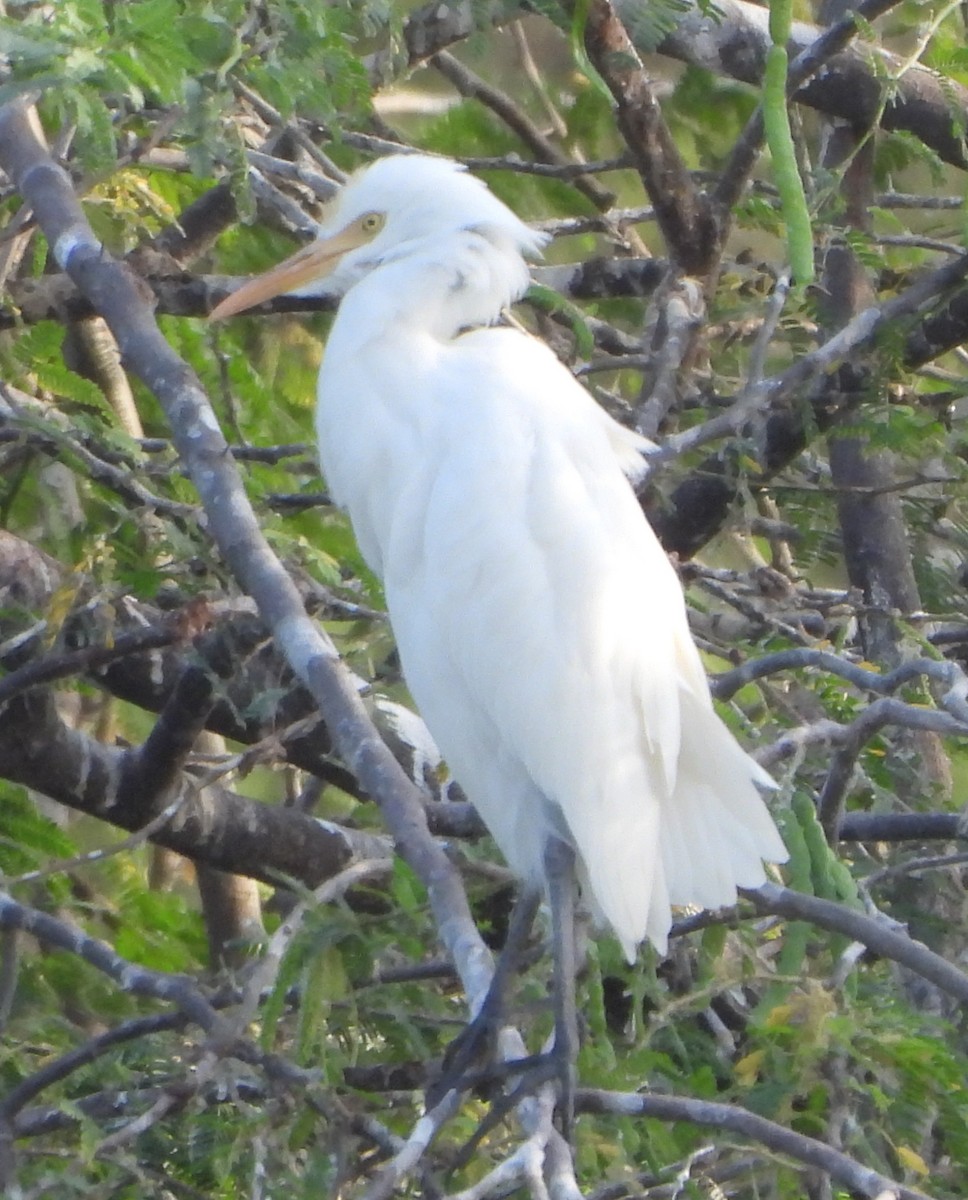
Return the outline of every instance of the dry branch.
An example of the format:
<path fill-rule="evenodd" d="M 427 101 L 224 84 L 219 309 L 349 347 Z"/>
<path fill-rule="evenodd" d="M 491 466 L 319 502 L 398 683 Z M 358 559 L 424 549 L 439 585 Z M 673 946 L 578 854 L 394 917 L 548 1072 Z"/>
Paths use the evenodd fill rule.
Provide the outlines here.
<path fill-rule="evenodd" d="M 386 856 L 390 848 L 374 835 L 344 830 L 334 824 L 321 822 L 295 809 L 268 806 L 211 784 L 200 795 L 197 780 L 186 774 L 170 781 L 168 791 L 145 793 L 138 785 L 139 771 L 125 768 L 139 752 L 106 745 L 64 724 L 49 693 L 37 689 L 6 704 L 0 722 L 0 776 L 129 831 L 141 831 L 174 805 L 174 815 L 151 832 L 151 841 L 213 867 L 274 883 L 293 878 L 312 888 L 339 872 L 357 856 Z"/>
<path fill-rule="evenodd" d="M 742 889 L 742 893 L 759 912 L 780 916 L 789 920 L 810 922 L 818 927 L 842 934 L 863 945 L 876 954 L 902 964 L 963 1004 L 968 1002 L 968 976 L 939 955 L 909 936 L 901 925 L 886 918 L 876 919 L 832 901 L 798 892 L 768 882 L 755 891 Z"/>
<path fill-rule="evenodd" d="M 609 0 L 593 0 L 588 7 L 583 34 L 590 59 L 606 83 L 616 102 L 616 120 L 651 202 L 671 259 L 678 270 L 704 279 L 717 265 L 721 246 L 721 229 L 717 215 L 705 194 L 698 189 L 681 156 L 664 117 L 652 84 L 621 20 Z"/>
<path fill-rule="evenodd" d="M 458 873 L 428 833 L 419 794 L 383 743 L 367 715 L 355 687 L 332 646 L 307 615 L 296 587 L 264 539 L 208 400 L 195 374 L 172 350 L 153 321 L 150 294 L 131 272 L 111 257 L 95 237 L 75 197 L 69 175 L 50 158 L 32 109 L 20 100 L 0 109 L 0 164 L 33 210 L 57 261 L 106 320 L 120 347 L 123 363 L 153 391 L 169 418 L 177 448 L 203 502 L 213 539 L 240 582 L 253 598 L 283 653 L 317 701 L 341 755 L 382 810 L 400 852 L 425 882 L 442 940 L 456 963 L 471 1002 L 485 994 L 492 969 L 490 954 L 475 928 Z"/>
<path fill-rule="evenodd" d="M 968 166 L 964 129 L 968 123 L 968 89 L 917 64 L 896 78 L 902 62 L 898 57 L 862 41 L 855 42 L 825 62 L 824 69 L 796 93 L 797 102 L 844 121 L 868 124 L 879 116 L 883 128 L 913 135 L 944 161 L 963 169 Z M 769 44 L 768 8 L 745 0 L 717 0 L 714 12 L 695 0 L 690 0 L 676 28 L 659 43 L 656 51 L 673 59 L 704 68 L 714 74 L 759 88 Z M 403 30 L 410 67 L 478 31 L 484 23 L 503 24 L 520 15 L 518 7 L 495 1 L 486 6 L 439 2 L 434 1 L 410 15 Z M 794 54 L 809 51 L 825 31 L 816 25 L 794 22 L 789 50 Z M 635 8 L 645 0 L 619 0 L 618 11 L 631 30 L 635 28 Z M 389 55 L 377 55 L 370 63 L 374 78 L 388 72 Z"/>
<path fill-rule="evenodd" d="M 581 1112 L 650 1117 L 671 1121 L 686 1120 L 699 1125 L 753 1139 L 776 1153 L 827 1172 L 833 1180 L 861 1196 L 876 1200 L 893 1197 L 897 1200 L 931 1200 L 927 1195 L 861 1165 L 840 1151 L 737 1106 L 696 1099 L 656 1094 L 627 1094 L 580 1088 L 576 1097 L 576 1107 Z"/>

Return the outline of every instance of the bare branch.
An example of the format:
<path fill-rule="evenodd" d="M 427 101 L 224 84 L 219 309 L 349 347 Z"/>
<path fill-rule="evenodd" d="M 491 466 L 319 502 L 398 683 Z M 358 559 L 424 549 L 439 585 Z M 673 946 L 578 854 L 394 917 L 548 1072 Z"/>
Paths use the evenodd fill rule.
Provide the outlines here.
<path fill-rule="evenodd" d="M 821 928 L 844 935 L 866 947 L 875 954 L 899 963 L 933 983 L 944 992 L 962 1003 L 968 1002 L 968 976 L 923 944 L 911 938 L 901 924 L 882 916 L 875 919 L 845 905 L 799 892 L 768 882 L 756 890 L 741 889 L 742 896 L 751 902 L 758 912 L 811 923 Z"/>
<path fill-rule="evenodd" d="M 200 797 L 196 779 L 184 774 L 166 794 L 146 797 L 136 785 L 138 773 L 125 771 L 126 758 L 139 752 L 105 745 L 68 726 L 60 719 L 50 695 L 38 689 L 7 703 L 0 719 L 0 776 L 128 830 L 141 831 L 172 805 L 174 815 L 151 833 L 152 841 L 219 869 L 275 883 L 292 877 L 312 888 L 339 872 L 355 857 L 387 856 L 389 847 L 374 835 L 347 831 L 334 824 L 321 822 L 295 809 L 264 805 L 211 784 Z"/>
<path fill-rule="evenodd" d="M 836 1182 L 871 1200 L 888 1196 L 903 1200 L 931 1200 L 927 1195 L 861 1165 L 847 1155 L 817 1140 L 795 1132 L 775 1122 L 734 1105 L 652 1093 L 631 1094 L 579 1088 L 576 1098 L 577 1111 L 649 1117 L 672 1121 L 687 1121 L 756 1140 L 773 1152 L 827 1172 Z"/>
<path fill-rule="evenodd" d="M 588 7 L 583 34 L 591 61 L 604 79 L 616 102 L 616 119 L 653 206 L 671 258 L 682 272 L 704 278 L 716 266 L 721 248 L 721 233 L 718 220 L 707 198 L 696 187 L 682 159 L 637 52 L 610 0 L 592 0 Z"/>
<path fill-rule="evenodd" d="M 951 706 L 952 713 L 968 727 L 968 705 L 964 702 L 968 693 L 968 677 L 958 663 L 926 658 L 910 659 L 891 671 L 883 673 L 863 667 L 829 651 L 802 647 L 777 652 L 748 661 L 741 666 L 721 674 L 711 681 L 711 689 L 717 698 L 727 700 L 750 682 L 781 672 L 812 667 L 844 678 L 859 688 L 880 695 L 889 695 L 918 677 L 926 677 L 948 689 L 944 703 Z"/>
<path fill-rule="evenodd" d="M 0 891 L 0 928 L 26 931 L 44 943 L 77 955 L 96 969 L 110 977 L 124 991 L 174 1003 L 185 1015 L 210 1035 L 217 1035 L 223 1027 L 223 1020 L 189 977 L 172 975 L 142 967 L 124 959 L 105 943 L 91 937 L 73 925 L 16 901 L 6 893 Z"/>
<path fill-rule="evenodd" d="M 486 994 L 493 959 L 474 925 L 458 873 L 428 832 L 420 795 L 382 742 L 332 644 L 306 614 L 297 589 L 262 534 L 208 400 L 196 376 L 164 340 L 151 314 L 150 302 L 137 279 L 107 253 L 95 237 L 73 193 L 69 176 L 49 157 L 32 110 L 20 100 L 0 109 L 0 164 L 31 205 L 60 265 L 106 320 L 119 345 L 124 363 L 156 394 L 171 423 L 175 442 L 202 500 L 212 535 L 226 561 L 255 602 L 286 658 L 318 702 L 340 755 L 380 806 L 400 852 L 426 884 L 440 935 L 456 964 L 471 1003 Z"/>
<path fill-rule="evenodd" d="M 538 129 L 526 114 L 508 95 L 483 80 L 451 54 L 442 50 L 429 61 L 463 96 L 478 100 L 501 118 L 505 123 L 540 160 L 556 165 L 573 165 L 555 143 Z M 590 175 L 578 174 L 571 181 L 599 210 L 607 210 L 614 202 L 616 196 Z"/>
<path fill-rule="evenodd" d="M 12 671 L 0 680 L 0 705 L 30 689 L 79 674 L 101 670 L 128 656 L 183 644 L 200 631 L 200 626 L 192 627 L 193 617 L 183 610 L 156 626 L 119 634 L 110 645 L 94 645 L 60 654 L 49 654 L 40 659 L 28 663 Z M 196 617 L 205 609 L 203 604 L 192 609 Z M 17 644 L 17 653 L 23 653 L 23 644 Z"/>
<path fill-rule="evenodd" d="M 845 814 L 840 827 L 840 841 L 891 842 L 968 839 L 968 825 L 962 812 L 909 812 L 887 813 L 853 811 Z"/>
<path fill-rule="evenodd" d="M 189 667 L 181 676 L 153 728 L 141 747 L 125 754 L 123 788 L 141 797 L 141 803 L 148 807 L 155 807 L 160 797 L 179 787 L 184 766 L 205 726 L 214 701 L 215 681 L 211 675 L 198 667 Z"/>

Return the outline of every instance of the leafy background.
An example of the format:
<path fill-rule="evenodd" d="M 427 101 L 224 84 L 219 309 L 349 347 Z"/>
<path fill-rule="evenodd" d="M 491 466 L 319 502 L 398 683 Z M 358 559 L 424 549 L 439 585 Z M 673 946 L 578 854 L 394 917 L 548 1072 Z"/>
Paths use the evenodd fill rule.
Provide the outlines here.
<path fill-rule="evenodd" d="M 172 288 L 258 271 L 286 254 L 318 213 L 326 183 L 393 141 L 468 159 L 515 210 L 554 229 L 549 265 L 668 252 L 654 220 L 624 213 L 648 202 L 629 164 L 596 175 L 616 196 L 607 222 L 567 173 L 536 175 L 517 168 L 532 153 L 492 105 L 459 96 L 440 70 L 412 64 L 412 36 L 428 14 L 392 4 L 167 0 L 8 3 L 0 25 L 1 103 L 36 96 L 40 118 L 105 246 Z M 465 1020 L 461 994 L 439 950 L 422 880 L 398 862 L 389 873 L 303 916 L 245 1024 L 253 1043 L 301 1070 L 275 1074 L 224 1052 L 159 1002 L 129 995 L 72 949 L 6 930 L 0 964 L 1 1087 L 8 1096 L 80 1047 L 90 1052 L 2 1118 L 15 1146 L 4 1173 L 14 1196 L 313 1196 L 363 1190 L 420 1115 L 424 1074 Z M 578 1070 L 584 1087 L 634 1093 L 640 1088 L 732 1103 L 842 1150 L 857 1161 L 938 1197 L 962 1196 L 968 1171 L 966 1048 L 961 1007 L 922 978 L 838 934 L 744 909 L 677 937 L 665 963 L 647 949 L 631 969 L 610 939 L 590 940 L 580 986 L 585 1038 Z M 905 357 L 912 321 L 882 333 L 858 402 L 833 434 L 812 425 L 804 451 L 767 476 L 762 470 L 762 428 L 751 423 L 729 445 L 742 479 L 728 520 L 682 573 L 710 673 L 788 648 L 820 649 L 881 673 L 908 659 L 958 662 L 963 654 L 965 353 L 955 345 L 916 367 Z M 91 320 L 62 307 L 37 320 L 23 298 L 57 274 L 43 237 L 9 184 L 3 194 L 6 295 L 1 350 L 5 392 L 0 497 L 2 528 L 59 563 L 57 581 L 26 605 L 5 588 L 3 665 L 14 670 L 17 636 L 43 619 L 35 657 L 69 652 L 83 617 L 110 643 L 131 601 L 156 607 L 239 600 L 239 589 L 211 546 L 155 397 L 133 380 L 134 423 L 91 361 Z M 376 581 L 365 570 L 343 517 L 325 504 L 310 448 L 311 404 L 327 313 L 248 318 L 217 328 L 160 304 L 163 332 L 199 375 L 234 446 L 302 448 L 239 460 L 266 532 L 356 671 L 391 701 L 406 703 Z M 226 936 L 199 900 L 192 867 L 103 822 L 48 802 L 12 777 L 0 782 L 0 869 L 13 899 L 77 926 L 135 964 L 191 978 L 230 1007 L 306 889 L 296 879 L 251 887 L 247 919 Z M 873 693 L 816 664 L 747 684 L 720 708 L 742 741 L 774 755 L 791 888 L 900 921 L 955 966 L 964 962 L 965 887 L 956 834 L 904 843 L 885 837 L 830 842 L 816 812 L 835 756 L 830 740 L 802 733 L 862 716 Z M 843 232 L 845 167 L 822 165 L 823 118 L 803 107 L 793 116 L 818 247 L 845 241 L 881 301 L 962 250 L 963 173 L 910 131 L 878 131 L 870 167 L 876 197 L 867 226 Z M 576 1176 L 589 1195 L 846 1196 L 841 1185 L 769 1145 L 682 1122 L 589 1113 L 578 1122 Z M 452 52 L 516 105 L 573 162 L 619 159 L 627 149 L 570 15 L 544 2 L 510 27 L 511 7 L 474 5 L 474 29 Z M 740 199 L 699 342 L 681 368 L 658 440 L 698 428 L 742 388 L 787 248 L 767 155 Z M 542 276 L 519 315 L 589 382 L 609 410 L 632 418 L 661 361 L 660 296 L 560 296 Z M 920 600 L 917 613 L 889 603 L 889 656 L 870 661 L 872 604 L 850 573 L 830 456 L 837 437 L 848 438 L 887 470 Z M 669 1 L 625 10 L 686 166 L 716 177 L 759 100 L 758 89 L 662 54 L 663 40 L 693 6 Z M 900 719 L 868 737 L 849 771 L 848 811 L 960 813 L 968 760 L 962 736 L 916 733 Z M 198 777 L 269 805 L 310 804 L 318 817 L 380 833 L 379 810 L 345 775 L 316 782 L 270 737 L 255 750 L 231 740 L 199 750 Z M 952 89 L 968 83 L 960 6 L 904 3 L 865 36 L 936 70 Z M 440 1196 L 474 1186 L 521 1141 L 512 1119 L 497 1125 L 456 1169 L 457 1151 L 487 1112 L 488 1096 L 472 1093 L 408 1187 Z M 57 680 L 57 701 L 69 722 L 110 747 L 142 744 L 156 721 L 151 707 L 83 672 Z M 793 289 L 765 349 L 764 374 L 777 375 L 817 346 L 826 317 L 820 288 Z M 455 848 L 484 935 L 500 943 L 513 886 L 485 837 Z M 166 265 L 146 257 L 220 186 L 233 210 L 193 255 Z M 535 1048 L 549 1028 L 547 957 L 538 953 L 515 989 L 515 1014 Z M 664 466 L 646 500 L 659 525 L 675 489 L 707 460 L 702 446 Z M 293 686 L 283 671 L 237 715 L 254 723 L 272 715 Z M 898 695 L 909 708 L 940 708 L 940 690 L 915 677 Z M 794 412 L 811 406 L 807 384 L 785 402 Z M 952 90 L 951 121 L 963 130 L 965 114 Z M 447 787 L 444 767 L 430 767 L 429 786 Z M 898 84 L 878 61 L 887 99 Z"/>

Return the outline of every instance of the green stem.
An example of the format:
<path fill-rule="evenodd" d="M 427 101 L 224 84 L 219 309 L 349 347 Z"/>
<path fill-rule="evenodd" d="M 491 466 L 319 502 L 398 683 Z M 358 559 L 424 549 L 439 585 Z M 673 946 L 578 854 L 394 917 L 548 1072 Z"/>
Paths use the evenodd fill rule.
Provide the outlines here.
<path fill-rule="evenodd" d="M 764 75 L 762 107 L 766 140 L 772 157 L 775 181 L 780 195 L 781 211 L 786 228 L 788 252 L 792 275 L 798 285 L 808 284 L 814 277 L 813 234 L 803 184 L 796 159 L 795 147 L 790 127 L 786 95 L 788 60 L 785 44 L 790 28 L 790 0 L 775 0 L 771 6 L 770 25 L 775 44 L 768 51 Z M 777 44 L 777 34 L 783 35 L 783 41 Z"/>

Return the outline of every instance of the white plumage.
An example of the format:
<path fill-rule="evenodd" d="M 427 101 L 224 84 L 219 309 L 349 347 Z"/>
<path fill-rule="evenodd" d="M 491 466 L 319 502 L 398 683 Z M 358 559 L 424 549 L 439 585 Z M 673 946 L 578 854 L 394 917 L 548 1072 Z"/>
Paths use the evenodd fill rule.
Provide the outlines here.
<path fill-rule="evenodd" d="M 404 156 L 382 159 L 350 180 L 315 244 L 233 295 L 212 315 L 225 316 L 285 290 L 343 295 L 319 376 L 317 427 L 323 471 L 335 499 L 348 510 L 363 555 L 383 582 L 407 685 L 441 750 L 513 869 L 526 880 L 541 883 L 545 842 L 553 834 L 574 846 L 586 897 L 614 931 L 630 960 L 644 936 L 664 951 L 673 905 L 719 906 L 735 902 L 737 885 L 755 887 L 764 881 L 763 860 L 783 861 L 786 851 L 756 787 L 772 781 L 740 747 L 715 712 L 677 578 L 638 505 L 629 482 L 645 443 L 610 419 L 543 344 L 516 329 L 491 326 L 529 282 L 523 255 L 536 253 L 543 242 L 480 182 L 448 160 Z"/>

